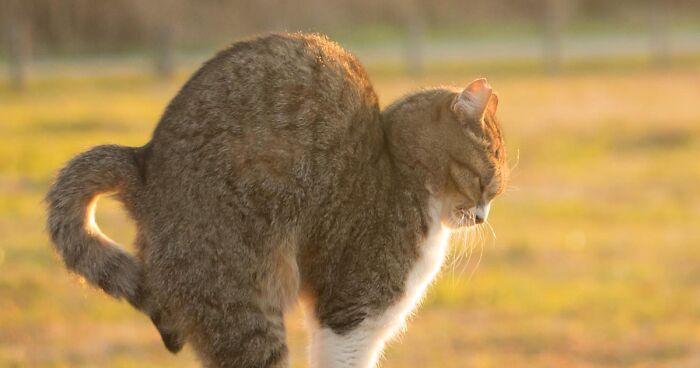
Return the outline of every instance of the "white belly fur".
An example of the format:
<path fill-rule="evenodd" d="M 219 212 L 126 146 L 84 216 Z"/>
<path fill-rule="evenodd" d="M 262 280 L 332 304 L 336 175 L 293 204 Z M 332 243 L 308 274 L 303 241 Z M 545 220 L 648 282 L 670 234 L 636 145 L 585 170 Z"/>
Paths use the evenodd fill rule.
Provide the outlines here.
<path fill-rule="evenodd" d="M 312 341 L 310 351 L 311 367 L 320 368 L 365 368 L 374 367 L 379 358 L 385 342 L 393 336 L 403 325 L 406 318 L 418 303 L 424 294 L 427 287 L 438 272 L 444 260 L 450 234 L 449 230 L 441 225 L 439 219 L 439 208 L 433 207 L 433 221 L 428 235 L 420 247 L 420 257 L 414 265 L 407 278 L 404 295 L 393 305 L 377 317 L 366 319 L 355 330 L 343 335 L 338 335 L 328 328 L 318 329 L 318 324 L 314 321 L 310 324 L 312 328 Z"/>

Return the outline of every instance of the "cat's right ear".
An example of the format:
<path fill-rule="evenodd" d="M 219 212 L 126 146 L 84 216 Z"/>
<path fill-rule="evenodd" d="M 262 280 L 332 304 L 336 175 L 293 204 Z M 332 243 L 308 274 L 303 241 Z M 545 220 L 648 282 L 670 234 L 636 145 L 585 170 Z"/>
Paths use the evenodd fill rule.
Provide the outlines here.
<path fill-rule="evenodd" d="M 486 79 L 482 78 L 473 81 L 460 93 L 453 104 L 452 109 L 457 115 L 462 120 L 481 121 L 490 104 L 490 102 L 493 92 L 491 87 Z"/>

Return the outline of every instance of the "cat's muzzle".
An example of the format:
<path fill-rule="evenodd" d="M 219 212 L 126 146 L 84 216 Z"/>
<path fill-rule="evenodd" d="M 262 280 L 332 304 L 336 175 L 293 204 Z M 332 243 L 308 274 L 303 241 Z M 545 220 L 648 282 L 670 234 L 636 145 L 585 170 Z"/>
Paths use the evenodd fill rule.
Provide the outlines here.
<path fill-rule="evenodd" d="M 458 208 L 457 211 L 461 218 L 462 226 L 470 226 L 484 223 L 488 216 L 490 208 L 490 203 L 483 205 L 475 206 L 467 209 L 463 208 Z"/>

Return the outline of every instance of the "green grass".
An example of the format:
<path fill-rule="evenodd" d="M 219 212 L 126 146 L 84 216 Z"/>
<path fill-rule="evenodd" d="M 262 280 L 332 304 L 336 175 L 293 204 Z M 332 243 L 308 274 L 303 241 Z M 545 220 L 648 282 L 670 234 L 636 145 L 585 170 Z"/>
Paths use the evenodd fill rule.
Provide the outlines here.
<path fill-rule="evenodd" d="M 596 366 L 689 367 L 700 365 L 700 164 L 700 116 L 697 66 L 689 63 L 670 71 L 652 71 L 639 67 L 601 71 L 587 68 L 553 77 L 531 72 L 496 69 L 430 67 L 429 74 L 417 81 L 377 67 L 371 71 L 383 104 L 421 85 L 440 84 L 459 85 L 485 73 L 500 95 L 499 113 L 506 132 L 513 172 L 509 190 L 495 203 L 491 222 L 498 239 L 485 230 L 483 241 L 472 241 L 472 258 L 449 264 L 402 336 L 389 346 L 382 367 L 592 367 Z M 54 76 L 32 81 L 27 91 L 16 95 L 0 82 L 0 361 L 0 367 L 128 367 L 197 366 L 189 349 L 174 357 L 166 352 L 146 317 L 93 289 L 65 271 L 43 232 L 44 216 L 41 199 L 55 171 L 73 155 L 93 145 L 108 143 L 139 145 L 147 141 L 162 110 L 186 75 L 170 85 L 135 72 L 126 75 L 70 77 Z M 116 240 L 128 244 L 134 231 L 115 202 L 103 199 L 98 212 L 100 226 Z M 300 310 L 289 314 L 289 337 L 294 367 L 304 367 L 306 341 Z"/>

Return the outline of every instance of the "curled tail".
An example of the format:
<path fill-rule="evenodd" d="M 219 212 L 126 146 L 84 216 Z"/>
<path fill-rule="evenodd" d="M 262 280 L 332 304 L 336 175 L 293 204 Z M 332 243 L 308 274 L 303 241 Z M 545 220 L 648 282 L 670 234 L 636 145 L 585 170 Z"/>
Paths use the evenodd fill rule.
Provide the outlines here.
<path fill-rule="evenodd" d="M 74 271 L 115 298 L 123 298 L 138 309 L 149 315 L 158 329 L 167 348 L 173 352 L 179 351 L 184 343 L 178 334 L 168 327 L 164 321 L 159 310 L 151 305 L 147 292 L 143 288 L 143 268 L 138 260 L 101 232 L 94 220 L 94 212 L 97 200 L 101 194 L 116 193 L 129 210 L 133 211 L 135 198 L 143 186 L 140 171 L 140 148 L 136 148 L 114 145 L 104 145 L 95 147 L 75 157 L 61 170 L 46 197 L 48 208 L 47 228 L 53 243 L 63 259 L 68 269 Z"/>
<path fill-rule="evenodd" d="M 118 192 L 122 199 L 141 186 L 136 161 L 136 148 L 113 145 L 105 145 L 95 147 L 74 157 L 61 171 L 47 194 L 48 216 L 47 226 L 51 239 L 68 268 L 85 277 L 90 283 L 99 287 L 114 298 L 124 298 L 133 304 L 137 304 L 142 276 L 142 269 L 138 261 L 101 232 L 94 220 L 94 211 L 97 199 L 101 194 Z"/>

